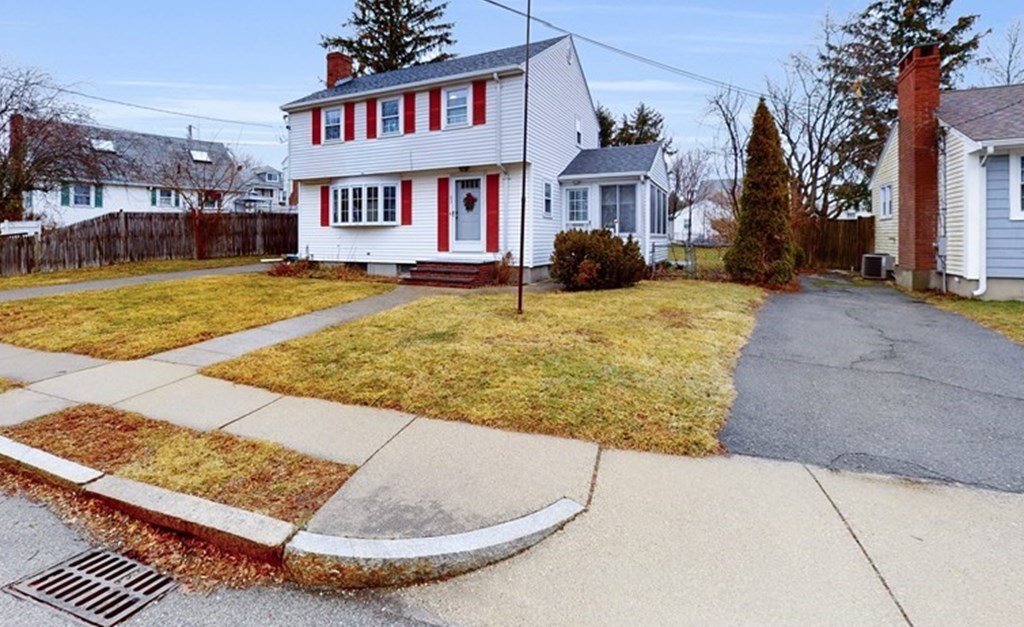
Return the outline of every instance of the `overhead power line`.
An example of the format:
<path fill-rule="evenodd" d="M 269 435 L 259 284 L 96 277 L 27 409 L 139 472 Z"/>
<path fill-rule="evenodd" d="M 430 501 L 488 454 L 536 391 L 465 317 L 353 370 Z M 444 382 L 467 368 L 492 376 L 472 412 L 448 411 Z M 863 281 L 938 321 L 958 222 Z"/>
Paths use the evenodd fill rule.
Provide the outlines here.
<path fill-rule="evenodd" d="M 578 39 L 628 58 L 692 80 L 720 88 L 734 91 L 756 97 L 762 96 L 760 92 L 741 87 L 730 83 L 683 69 L 606 43 L 570 30 L 535 16 L 530 16 L 531 20 L 559 32 L 570 35 Z M 525 18 L 527 14 L 523 11 L 494 0 L 481 0 L 486 3 Z"/>
<path fill-rule="evenodd" d="M 176 111 L 97 96 L 70 89 L 58 87 L 58 91 L 79 96 L 84 98 L 143 110 L 189 118 L 237 125 L 267 128 L 276 130 L 280 127 L 269 124 L 241 121 Z"/>

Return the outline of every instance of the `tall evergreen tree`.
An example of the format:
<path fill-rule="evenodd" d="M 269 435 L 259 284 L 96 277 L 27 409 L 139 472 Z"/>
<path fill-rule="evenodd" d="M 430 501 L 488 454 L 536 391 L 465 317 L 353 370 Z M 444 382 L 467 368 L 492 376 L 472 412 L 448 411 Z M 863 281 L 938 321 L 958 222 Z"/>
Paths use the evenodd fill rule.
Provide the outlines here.
<path fill-rule="evenodd" d="M 354 59 L 354 72 L 358 75 L 384 72 L 411 66 L 445 60 L 454 57 L 445 49 L 455 43 L 452 34 L 453 23 L 443 21 L 447 1 L 434 6 L 430 0 L 356 0 L 352 16 L 342 27 L 354 29 L 353 37 L 322 35 L 320 44 L 326 49 L 340 50 Z"/>
<path fill-rule="evenodd" d="M 736 239 L 724 258 L 726 270 L 733 280 L 781 287 L 791 282 L 794 275 L 794 248 L 790 221 L 789 172 L 781 146 L 779 133 L 773 117 L 762 97 L 755 112 L 750 139 L 747 146 L 745 174 Z"/>
<path fill-rule="evenodd" d="M 599 145 L 602 147 L 613 145 L 616 132 L 616 122 L 614 116 L 610 110 L 602 104 L 598 104 L 595 111 L 597 116 L 599 131 Z"/>
<path fill-rule="evenodd" d="M 950 11 L 955 0 L 876 0 L 841 26 L 842 37 L 827 45 L 821 60 L 845 87 L 846 97 L 853 100 L 854 121 L 852 134 L 836 148 L 851 170 L 851 177 L 836 191 L 847 204 L 867 201 L 868 196 L 867 183 L 886 140 L 891 123 L 896 119 L 896 85 L 898 74 L 897 65 L 904 55 L 917 44 L 939 43 L 942 57 L 941 75 L 942 83 L 947 88 L 953 87 L 963 71 L 974 59 L 985 32 L 975 32 L 974 27 L 979 15 L 966 15 L 950 20 Z"/>

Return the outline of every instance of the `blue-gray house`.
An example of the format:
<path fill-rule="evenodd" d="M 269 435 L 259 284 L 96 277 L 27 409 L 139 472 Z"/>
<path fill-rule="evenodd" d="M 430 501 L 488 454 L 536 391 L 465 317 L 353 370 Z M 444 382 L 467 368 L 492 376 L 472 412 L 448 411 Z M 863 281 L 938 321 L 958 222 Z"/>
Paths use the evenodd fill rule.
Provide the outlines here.
<path fill-rule="evenodd" d="M 876 222 L 875 252 L 889 254 L 894 258 L 896 280 L 906 287 L 944 289 L 962 296 L 995 300 L 1024 299 L 1024 84 L 961 90 L 939 91 L 939 58 L 937 46 L 919 46 L 901 61 L 898 86 L 899 120 L 890 135 L 871 181 L 872 207 Z"/>

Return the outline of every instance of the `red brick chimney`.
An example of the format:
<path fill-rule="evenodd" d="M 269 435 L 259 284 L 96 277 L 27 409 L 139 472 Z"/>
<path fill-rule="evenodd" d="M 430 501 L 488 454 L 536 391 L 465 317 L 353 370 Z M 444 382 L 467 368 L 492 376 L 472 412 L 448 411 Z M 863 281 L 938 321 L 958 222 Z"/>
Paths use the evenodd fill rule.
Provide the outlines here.
<path fill-rule="evenodd" d="M 333 51 L 328 53 L 326 57 L 327 65 L 326 84 L 327 88 L 332 88 L 339 82 L 352 76 L 352 70 L 353 62 L 352 58 L 338 51 Z"/>
<path fill-rule="evenodd" d="M 900 61 L 897 87 L 899 130 L 899 251 L 897 277 L 901 284 L 916 289 L 927 288 L 931 273 L 936 267 L 935 259 L 938 222 L 938 159 L 937 140 L 938 126 L 934 113 L 940 103 L 940 70 L 941 58 L 938 44 L 926 44 L 914 48 Z"/>

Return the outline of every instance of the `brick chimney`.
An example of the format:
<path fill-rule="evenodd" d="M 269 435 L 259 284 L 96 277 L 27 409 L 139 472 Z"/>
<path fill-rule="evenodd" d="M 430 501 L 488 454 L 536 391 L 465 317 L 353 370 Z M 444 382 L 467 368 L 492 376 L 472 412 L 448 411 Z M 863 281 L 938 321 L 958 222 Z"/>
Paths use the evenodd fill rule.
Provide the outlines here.
<path fill-rule="evenodd" d="M 934 113 L 940 103 L 940 70 L 941 58 L 938 44 L 928 44 L 915 47 L 900 61 L 897 87 L 899 130 L 899 251 L 897 279 L 900 284 L 915 289 L 923 289 L 928 287 L 932 271 L 936 269 L 936 246 L 938 221 L 938 157 L 937 142 L 938 126 Z"/>
<path fill-rule="evenodd" d="M 352 70 L 353 62 L 352 58 L 338 51 L 333 51 L 328 53 L 326 57 L 327 65 L 326 84 L 327 88 L 331 88 L 341 81 L 352 77 Z"/>

